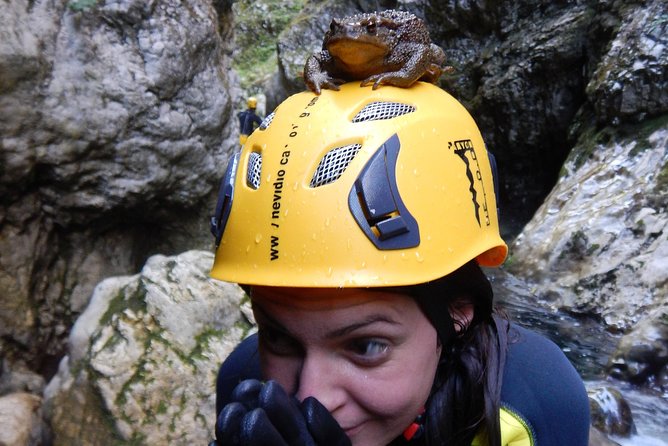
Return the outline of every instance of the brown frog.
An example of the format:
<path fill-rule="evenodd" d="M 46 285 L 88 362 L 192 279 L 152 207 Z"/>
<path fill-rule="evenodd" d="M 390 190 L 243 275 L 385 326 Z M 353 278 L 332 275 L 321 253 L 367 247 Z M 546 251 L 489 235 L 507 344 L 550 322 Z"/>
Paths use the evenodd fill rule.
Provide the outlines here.
<path fill-rule="evenodd" d="M 308 88 L 318 95 L 323 88 L 338 90 L 340 84 L 352 80 L 362 80 L 362 86 L 373 83 L 373 90 L 383 84 L 403 87 L 407 87 L 419 80 L 435 83 L 443 72 L 448 71 L 452 68 L 444 66 L 445 58 L 443 50 L 438 46 L 432 43 L 425 25 L 421 20 L 411 13 L 393 10 L 387 10 L 381 12 L 358 14 L 340 19 L 333 19 L 324 38 L 322 51 L 314 54 L 307 59 L 304 69 L 304 79 Z"/>

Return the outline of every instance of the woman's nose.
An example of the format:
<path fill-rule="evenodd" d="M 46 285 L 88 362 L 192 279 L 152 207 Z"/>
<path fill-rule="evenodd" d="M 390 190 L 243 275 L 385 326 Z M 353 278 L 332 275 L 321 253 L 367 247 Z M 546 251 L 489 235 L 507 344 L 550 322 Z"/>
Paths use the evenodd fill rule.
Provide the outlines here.
<path fill-rule="evenodd" d="M 310 396 L 315 398 L 331 412 L 343 404 L 345 392 L 342 386 L 342 376 L 337 372 L 337 367 L 329 363 L 325 355 L 316 353 L 317 354 L 307 354 L 304 358 L 300 372 L 296 397 L 301 401 Z"/>

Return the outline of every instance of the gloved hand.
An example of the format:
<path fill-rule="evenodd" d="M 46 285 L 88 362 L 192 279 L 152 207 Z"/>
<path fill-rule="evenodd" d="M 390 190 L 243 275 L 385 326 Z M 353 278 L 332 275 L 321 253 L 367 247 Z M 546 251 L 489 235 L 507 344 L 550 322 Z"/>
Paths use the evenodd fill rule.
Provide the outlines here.
<path fill-rule="evenodd" d="M 226 405 L 218 416 L 216 427 L 217 445 L 222 446 L 350 446 L 351 442 L 326 408 L 313 397 L 308 397 L 300 404 L 295 398 L 288 395 L 279 384 L 273 381 L 262 383 L 256 380 L 245 380 L 236 387 L 232 395 L 233 402 Z"/>

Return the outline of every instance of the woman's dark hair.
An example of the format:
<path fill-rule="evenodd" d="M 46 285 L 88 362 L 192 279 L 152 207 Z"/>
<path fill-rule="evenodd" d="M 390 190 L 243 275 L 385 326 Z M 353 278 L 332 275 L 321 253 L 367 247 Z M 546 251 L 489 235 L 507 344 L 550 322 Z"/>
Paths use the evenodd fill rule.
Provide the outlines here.
<path fill-rule="evenodd" d="M 428 283 L 400 288 L 403 293 L 413 296 L 436 329 L 442 348 L 441 356 L 431 394 L 427 401 L 422 442 L 427 445 L 469 446 L 477 433 L 483 432 L 489 446 L 500 446 L 499 408 L 503 369 L 505 360 L 507 325 L 494 318 L 492 301 L 493 295 L 490 283 L 475 261 L 471 261 L 449 275 Z M 455 310 L 458 303 L 469 303 L 474 305 L 474 316 L 469 325 L 456 333 L 450 313 Z"/>

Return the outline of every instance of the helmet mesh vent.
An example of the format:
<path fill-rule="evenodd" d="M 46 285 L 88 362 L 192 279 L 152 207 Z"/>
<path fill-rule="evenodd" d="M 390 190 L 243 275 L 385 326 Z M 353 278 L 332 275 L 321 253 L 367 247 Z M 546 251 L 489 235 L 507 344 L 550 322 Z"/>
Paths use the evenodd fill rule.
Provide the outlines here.
<path fill-rule="evenodd" d="M 361 144 L 356 143 L 332 149 L 322 158 L 318 166 L 310 183 L 310 187 L 315 188 L 332 182 L 338 179 L 342 174 L 361 148 Z"/>
<path fill-rule="evenodd" d="M 415 107 L 410 105 L 396 102 L 383 102 L 377 101 L 367 105 L 361 110 L 357 114 L 352 120 L 353 123 L 391 119 L 406 114 L 410 113 L 415 111 Z"/>
<path fill-rule="evenodd" d="M 254 189 L 258 189 L 260 185 L 261 177 L 262 158 L 261 154 L 256 152 L 252 152 L 249 156 L 248 168 L 247 173 L 247 185 Z"/>
<path fill-rule="evenodd" d="M 275 112 L 272 112 L 272 113 L 266 116 L 261 123 L 259 127 L 259 130 L 266 130 L 269 126 L 274 118 Z"/>

